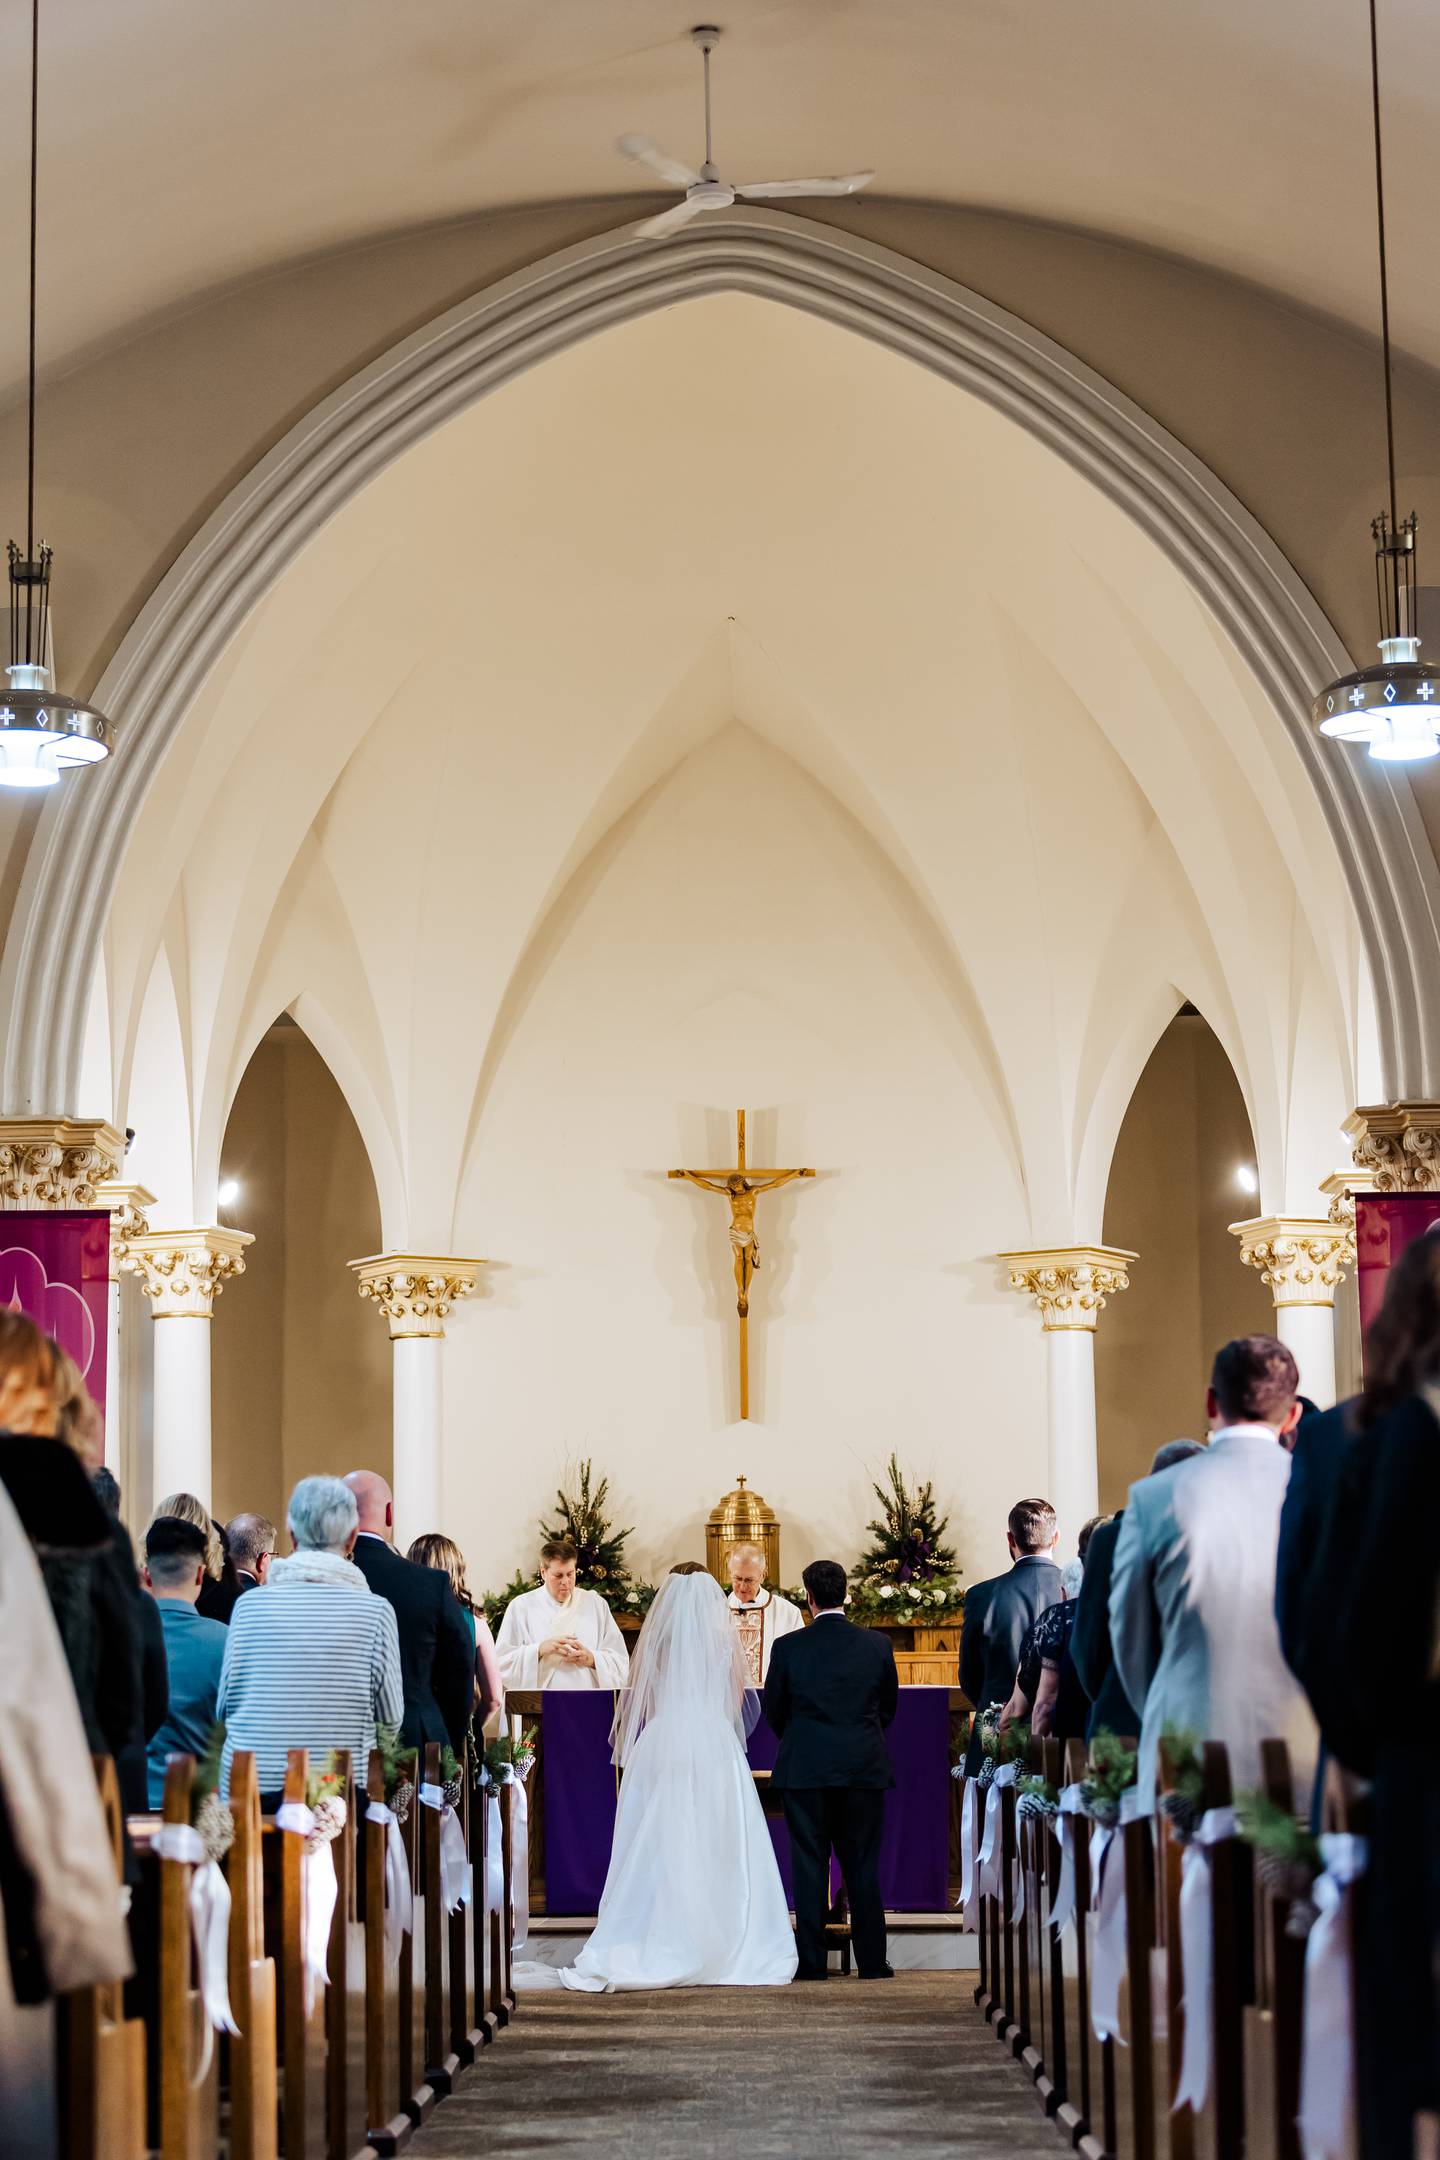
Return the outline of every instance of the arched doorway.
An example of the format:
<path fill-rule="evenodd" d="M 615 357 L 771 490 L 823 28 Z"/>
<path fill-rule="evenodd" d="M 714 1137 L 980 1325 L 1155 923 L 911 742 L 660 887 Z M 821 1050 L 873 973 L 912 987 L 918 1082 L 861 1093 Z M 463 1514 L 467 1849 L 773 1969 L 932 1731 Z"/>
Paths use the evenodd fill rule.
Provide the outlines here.
<path fill-rule="evenodd" d="M 300 1476 L 321 1472 L 339 1475 L 359 1466 L 390 1472 L 389 1351 L 383 1332 L 356 1297 L 345 1263 L 378 1247 L 380 1219 L 374 1181 L 359 1129 L 331 1072 L 296 1021 L 284 1014 L 265 1032 L 246 1068 L 226 1124 L 221 1156 L 221 1218 L 249 1229 L 255 1236 L 244 1280 L 229 1293 L 213 1334 L 213 1506 L 222 1521 L 241 1511 L 257 1511 L 283 1525 L 285 1500 Z"/>

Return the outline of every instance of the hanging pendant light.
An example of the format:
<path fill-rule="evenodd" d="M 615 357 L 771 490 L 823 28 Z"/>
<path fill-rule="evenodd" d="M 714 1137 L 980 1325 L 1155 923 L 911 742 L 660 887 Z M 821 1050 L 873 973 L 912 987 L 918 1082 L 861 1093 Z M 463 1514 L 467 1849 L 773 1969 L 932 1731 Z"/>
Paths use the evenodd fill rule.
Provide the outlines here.
<path fill-rule="evenodd" d="M 52 550 L 34 538 L 35 469 L 39 0 L 32 0 L 32 78 L 31 82 L 29 352 L 26 537 L 24 553 L 13 540 L 8 545 L 10 616 L 10 659 L 6 671 L 9 687 L 0 693 L 0 787 L 34 790 L 53 786 L 67 768 L 101 761 L 111 753 L 111 725 L 98 711 L 52 690 L 49 605 Z"/>
<path fill-rule="evenodd" d="M 1374 145 L 1389 506 L 1371 524 L 1375 544 L 1381 663 L 1329 683 L 1312 702 L 1312 717 L 1320 732 L 1337 740 L 1367 744 L 1371 758 L 1389 762 L 1413 762 L 1440 754 L 1440 670 L 1420 662 L 1416 620 L 1416 519 L 1413 512 L 1402 521 L 1397 508 L 1392 375 L 1384 205 L 1376 0 L 1369 0 Z"/>

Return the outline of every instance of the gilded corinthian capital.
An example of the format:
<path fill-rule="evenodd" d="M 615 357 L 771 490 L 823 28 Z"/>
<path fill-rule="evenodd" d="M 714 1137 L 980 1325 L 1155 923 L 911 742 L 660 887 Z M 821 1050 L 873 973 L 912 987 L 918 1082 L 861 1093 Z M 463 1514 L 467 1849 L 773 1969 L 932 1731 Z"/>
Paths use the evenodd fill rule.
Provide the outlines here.
<path fill-rule="evenodd" d="M 1351 1141 L 1355 1168 L 1367 1174 L 1375 1193 L 1440 1190 L 1440 1102 L 1408 1100 L 1358 1108 L 1345 1120 L 1344 1129 Z"/>
<path fill-rule="evenodd" d="M 172 1231 L 146 1231 L 129 1236 L 122 1268 L 139 1276 L 143 1293 L 151 1302 L 153 1317 L 157 1319 L 174 1317 L 211 1319 L 214 1302 L 228 1281 L 245 1273 L 244 1251 L 254 1241 L 251 1234 L 211 1225 Z"/>
<path fill-rule="evenodd" d="M 1078 1247 L 1002 1253 L 996 1256 L 1009 1270 L 1010 1287 L 1033 1296 L 1045 1331 L 1082 1330 L 1093 1332 L 1108 1298 L 1129 1286 L 1128 1268 L 1139 1256 L 1133 1252 L 1103 1247 Z"/>
<path fill-rule="evenodd" d="M 96 1190 L 104 1181 L 115 1178 L 124 1154 L 124 1137 L 103 1120 L 60 1118 L 0 1119 L 0 1206 L 9 1210 L 89 1210 L 106 1205 Z"/>
<path fill-rule="evenodd" d="M 473 1293 L 484 1260 L 451 1256 L 390 1253 L 352 1261 L 348 1264 L 357 1277 L 360 1297 L 374 1303 L 388 1321 L 391 1340 L 412 1337 L 443 1338 L 444 1324 L 452 1305 Z"/>
<path fill-rule="evenodd" d="M 1275 1306 L 1331 1306 L 1346 1265 L 1353 1254 L 1353 1227 L 1342 1221 L 1272 1216 L 1252 1219 L 1228 1226 L 1240 1242 L 1242 1263 L 1256 1269 L 1271 1290 Z"/>

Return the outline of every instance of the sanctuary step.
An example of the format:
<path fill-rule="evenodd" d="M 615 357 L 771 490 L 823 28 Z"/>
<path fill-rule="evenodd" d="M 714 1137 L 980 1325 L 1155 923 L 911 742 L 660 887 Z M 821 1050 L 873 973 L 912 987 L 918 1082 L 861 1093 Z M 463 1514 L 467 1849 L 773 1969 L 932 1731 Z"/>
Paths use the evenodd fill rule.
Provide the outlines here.
<path fill-rule="evenodd" d="M 978 1969 L 979 1955 L 976 1937 L 963 1934 L 958 1913 L 887 1913 L 887 1928 L 890 1961 L 898 1971 L 973 1972 Z M 531 1918 L 529 1941 L 522 1955 L 531 1962 L 556 1967 L 572 1963 L 595 1925 L 595 1916 Z"/>

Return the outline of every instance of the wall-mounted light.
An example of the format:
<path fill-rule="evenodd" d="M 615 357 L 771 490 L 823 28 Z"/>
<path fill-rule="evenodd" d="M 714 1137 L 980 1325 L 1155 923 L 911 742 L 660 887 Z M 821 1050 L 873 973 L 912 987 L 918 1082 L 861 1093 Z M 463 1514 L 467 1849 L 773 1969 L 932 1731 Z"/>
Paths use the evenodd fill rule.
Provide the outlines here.
<path fill-rule="evenodd" d="M 1242 1192 L 1252 1195 L 1258 1192 L 1258 1178 L 1256 1170 L 1248 1164 L 1242 1164 L 1237 1167 L 1235 1174 L 1235 1183 Z"/>
<path fill-rule="evenodd" d="M 217 1194 L 218 1205 L 228 1210 L 236 1204 L 240 1197 L 240 1187 L 238 1181 L 233 1178 L 225 1178 L 219 1183 Z"/>

